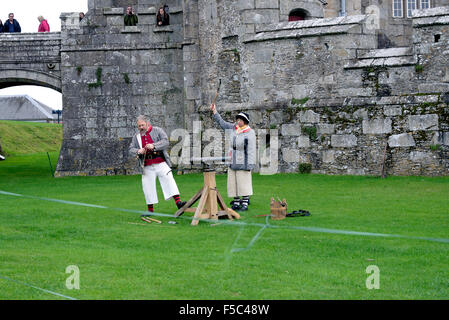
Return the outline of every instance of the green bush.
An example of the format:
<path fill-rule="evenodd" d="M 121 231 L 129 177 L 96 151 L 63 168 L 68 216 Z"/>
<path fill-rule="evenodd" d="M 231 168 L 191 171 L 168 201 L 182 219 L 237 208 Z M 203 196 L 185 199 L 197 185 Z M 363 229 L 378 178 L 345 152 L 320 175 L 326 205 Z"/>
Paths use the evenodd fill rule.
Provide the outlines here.
<path fill-rule="evenodd" d="M 311 173 L 312 167 L 311 163 L 300 163 L 298 169 L 299 173 L 304 174 L 306 174 Z"/>

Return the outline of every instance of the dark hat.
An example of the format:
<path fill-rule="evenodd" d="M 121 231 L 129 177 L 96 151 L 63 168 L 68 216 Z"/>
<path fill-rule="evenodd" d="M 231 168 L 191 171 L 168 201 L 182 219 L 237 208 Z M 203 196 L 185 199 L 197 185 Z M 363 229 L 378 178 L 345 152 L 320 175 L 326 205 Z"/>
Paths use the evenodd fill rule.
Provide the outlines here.
<path fill-rule="evenodd" d="M 250 121 L 249 116 L 248 114 L 244 112 L 240 112 L 236 117 L 236 119 L 240 119 L 239 118 L 243 120 L 246 124 L 249 124 Z"/>

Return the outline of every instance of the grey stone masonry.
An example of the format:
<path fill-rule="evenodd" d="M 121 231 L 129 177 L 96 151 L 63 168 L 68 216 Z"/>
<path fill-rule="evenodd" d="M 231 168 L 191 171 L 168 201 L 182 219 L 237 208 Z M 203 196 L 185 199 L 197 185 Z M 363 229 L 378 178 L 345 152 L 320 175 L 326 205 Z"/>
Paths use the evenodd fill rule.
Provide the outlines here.
<path fill-rule="evenodd" d="M 301 133 L 301 125 L 299 124 L 285 124 L 281 126 L 281 135 L 286 136 L 290 135 L 291 136 L 295 136 L 293 135 L 299 136 Z"/>
<path fill-rule="evenodd" d="M 410 131 L 425 130 L 438 130 L 438 115 L 434 114 L 429 114 L 427 115 L 412 115 L 408 116 L 408 128 Z"/>
<path fill-rule="evenodd" d="M 380 119 L 367 120 L 363 120 L 362 125 L 364 134 L 384 134 L 391 133 L 392 129 L 392 123 L 391 119 L 387 118 L 381 119 L 383 118 L 378 118 Z"/>
<path fill-rule="evenodd" d="M 401 133 L 403 134 L 398 134 L 390 136 L 388 140 L 388 143 L 390 147 L 414 147 L 416 144 L 414 140 L 412 135 L 408 133 Z"/>
<path fill-rule="evenodd" d="M 340 134 L 342 135 L 332 135 L 331 138 L 331 144 L 333 147 L 337 147 L 348 148 L 353 147 L 357 145 L 357 140 L 356 136 L 351 134 L 346 135 Z"/>
<path fill-rule="evenodd" d="M 349 11 L 358 15 L 321 18 L 336 8 L 323 6 L 319 1 L 287 0 L 169 0 L 165 2 L 170 8 L 170 26 L 156 27 L 156 11 L 162 3 L 155 0 L 88 0 L 89 11 L 81 22 L 77 13 L 61 13 L 61 33 L 35 34 L 0 34 L 4 52 L 0 59 L 0 88 L 24 84 L 46 86 L 62 92 L 64 117 L 63 138 L 56 176 L 134 174 L 136 161 L 127 154 L 127 147 L 136 130 L 136 115 L 145 114 L 152 124 L 166 129 L 172 147 L 177 144 L 180 137 L 191 144 L 182 147 L 184 156 L 191 150 L 198 154 L 210 147 L 200 143 L 209 129 L 217 127 L 210 117 L 209 105 L 218 92 L 216 106 L 227 121 L 234 121 L 235 113 L 244 111 L 251 115 L 251 126 L 257 133 L 265 129 L 266 137 L 258 136 L 259 140 L 269 144 L 273 167 L 261 160 L 256 172 L 297 172 L 301 163 L 310 163 L 314 173 L 379 175 L 386 145 L 385 166 L 389 175 L 449 175 L 449 36 L 449 11 L 447 7 L 416 11 L 411 19 L 393 20 L 396 30 L 387 30 L 394 41 L 388 42 L 382 24 L 393 22 L 381 14 L 379 28 L 372 28 L 372 15 L 361 15 L 368 3 L 356 4 Z M 123 20 L 124 7 L 133 4 L 139 17 L 138 26 L 126 27 Z M 305 21 L 287 22 L 289 13 L 299 6 L 309 13 Z M 403 31 L 412 35 L 413 43 L 397 42 Z M 182 171 L 194 170 L 187 165 Z"/>

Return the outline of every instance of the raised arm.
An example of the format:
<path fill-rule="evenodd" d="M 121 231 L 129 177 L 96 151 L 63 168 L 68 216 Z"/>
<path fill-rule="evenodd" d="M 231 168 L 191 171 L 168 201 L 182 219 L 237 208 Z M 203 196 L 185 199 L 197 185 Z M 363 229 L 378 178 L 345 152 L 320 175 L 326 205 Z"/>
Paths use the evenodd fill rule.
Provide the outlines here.
<path fill-rule="evenodd" d="M 228 129 L 232 129 L 236 126 L 232 123 L 224 121 L 216 109 L 215 104 L 211 104 L 210 108 L 213 114 L 213 117 L 215 121 L 219 124 L 221 128 L 225 130 Z"/>

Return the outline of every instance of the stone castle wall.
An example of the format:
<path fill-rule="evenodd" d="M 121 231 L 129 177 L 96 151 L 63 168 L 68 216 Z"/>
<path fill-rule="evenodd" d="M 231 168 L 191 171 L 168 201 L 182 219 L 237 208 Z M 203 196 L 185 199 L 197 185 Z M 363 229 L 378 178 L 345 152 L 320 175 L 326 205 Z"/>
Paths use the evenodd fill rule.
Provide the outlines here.
<path fill-rule="evenodd" d="M 447 49 L 447 10 L 440 8 L 419 12 L 413 22 L 415 43 L 410 47 L 377 49 L 378 37 L 376 30 L 370 29 L 368 16 L 353 16 L 285 23 L 255 25 L 254 32 L 247 32 L 248 28 L 234 29 L 235 34 L 222 34 L 221 41 L 214 40 L 221 34 L 211 23 L 200 23 L 200 31 L 209 42 L 201 51 L 204 58 L 210 59 L 203 67 L 201 82 L 203 86 L 201 119 L 205 128 L 217 127 L 211 120 L 207 105 L 214 95 L 218 77 L 223 81 L 217 107 L 230 122 L 238 110 L 246 110 L 253 120 L 251 125 L 256 129 L 272 129 L 280 141 L 276 156 L 279 161 L 278 171 L 295 173 L 302 164 L 312 164 L 312 172 L 331 174 L 360 174 L 379 175 L 385 157 L 387 173 L 397 175 L 447 175 L 449 171 L 448 150 L 449 127 Z"/>
<path fill-rule="evenodd" d="M 132 136 L 136 131 L 135 119 L 140 113 L 150 117 L 153 125 L 163 127 L 170 131 L 182 125 L 184 115 L 182 111 L 183 97 L 183 66 L 182 62 L 183 20 L 181 1 L 166 1 L 171 8 L 170 26 L 156 27 L 156 10 L 159 5 L 159 1 L 143 0 L 134 5 L 140 21 L 137 26 L 125 27 L 123 19 L 125 7 L 113 7 L 115 1 L 89 1 L 89 10 L 84 19 L 79 23 L 73 20 L 71 15 L 63 16 L 61 59 L 63 103 L 64 111 L 63 143 L 56 173 L 62 176 L 84 174 L 93 175 L 133 173 L 134 162 L 129 159 L 127 150 Z"/>
<path fill-rule="evenodd" d="M 135 129 L 135 117 L 141 113 L 150 116 L 152 124 L 164 127 L 169 135 L 177 128 L 186 128 L 193 136 L 204 137 L 204 129 L 216 127 L 211 120 L 208 105 L 215 95 L 219 80 L 221 84 L 217 107 L 229 121 L 237 111 L 246 110 L 250 115 L 254 129 L 274 130 L 269 136 L 279 138 L 279 149 L 274 151 L 280 162 L 277 171 L 289 172 L 297 171 L 301 164 L 311 164 L 313 172 L 336 174 L 361 174 L 378 175 L 385 154 L 388 174 L 448 175 L 448 91 L 447 30 L 449 13 L 443 8 L 420 12 L 413 20 L 413 46 L 378 50 L 378 32 L 369 25 L 369 16 L 361 15 L 287 23 L 285 13 L 293 1 L 281 8 L 279 1 L 259 1 L 203 0 L 166 2 L 170 6 L 171 26 L 155 28 L 155 14 L 160 3 L 150 0 L 139 0 L 135 6 L 140 19 L 137 27 L 123 27 L 123 7 L 115 7 L 112 0 L 90 0 L 87 17 L 78 25 L 68 16 L 63 18 L 61 64 L 65 124 L 63 144 L 57 170 L 59 175 L 96 174 L 133 174 L 134 161 L 128 158 L 127 148 Z M 203 121 L 203 131 L 198 131 L 193 123 L 199 120 Z M 194 153 L 204 146 L 192 145 Z M 172 136 L 172 146 L 178 142 Z"/>

